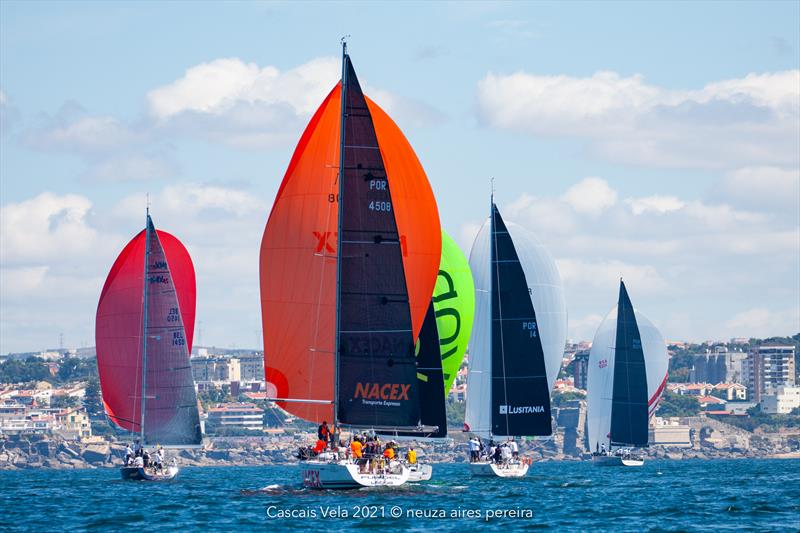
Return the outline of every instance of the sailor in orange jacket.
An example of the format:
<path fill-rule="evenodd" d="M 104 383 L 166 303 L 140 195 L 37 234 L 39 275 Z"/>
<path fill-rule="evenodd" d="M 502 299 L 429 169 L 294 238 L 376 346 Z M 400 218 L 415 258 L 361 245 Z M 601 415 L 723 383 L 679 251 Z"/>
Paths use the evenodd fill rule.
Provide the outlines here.
<path fill-rule="evenodd" d="M 388 444 L 383 453 L 384 458 L 391 460 L 395 458 L 394 449 L 389 445 Z"/>
<path fill-rule="evenodd" d="M 357 459 L 361 459 L 363 455 L 363 446 L 358 438 L 354 438 L 350 445 L 351 450 L 353 458 Z"/>
<path fill-rule="evenodd" d="M 313 450 L 317 455 L 321 453 L 327 448 L 327 444 L 324 440 L 318 439 L 315 446 Z"/>

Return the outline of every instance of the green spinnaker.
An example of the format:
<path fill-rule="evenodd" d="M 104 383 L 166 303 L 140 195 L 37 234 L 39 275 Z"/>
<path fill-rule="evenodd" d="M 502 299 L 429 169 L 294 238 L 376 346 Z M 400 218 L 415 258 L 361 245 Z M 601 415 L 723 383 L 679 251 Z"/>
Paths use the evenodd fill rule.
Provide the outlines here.
<path fill-rule="evenodd" d="M 475 303 L 474 283 L 467 258 L 456 243 L 446 232 L 442 229 L 442 253 L 439 271 L 432 299 L 438 332 L 445 386 L 444 391 L 448 394 L 463 360 L 470 337 L 474 317 Z"/>

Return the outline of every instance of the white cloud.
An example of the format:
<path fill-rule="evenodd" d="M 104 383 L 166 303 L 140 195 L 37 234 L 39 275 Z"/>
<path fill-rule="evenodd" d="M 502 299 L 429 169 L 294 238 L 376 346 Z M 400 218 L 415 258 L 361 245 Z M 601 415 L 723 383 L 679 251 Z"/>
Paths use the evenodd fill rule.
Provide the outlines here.
<path fill-rule="evenodd" d="M 772 311 L 800 301 L 800 230 L 796 217 L 775 218 L 772 213 L 756 211 L 715 201 L 704 201 L 660 194 L 625 198 L 626 209 L 608 209 L 619 194 L 605 179 L 594 178 L 569 186 L 564 194 L 537 197 L 524 193 L 509 204 L 500 206 L 506 220 L 520 223 L 536 234 L 557 260 L 572 315 L 587 317 L 606 312 L 616 300 L 616 289 L 620 276 L 625 280 L 636 306 L 662 328 L 662 333 L 668 338 L 696 340 L 737 336 L 725 322 L 724 313 L 736 314 L 757 305 Z M 570 337 L 591 340 L 593 324 L 570 320 Z M 770 335 L 794 334 L 790 324 L 783 318 L 759 330 Z M 462 226 L 463 238 L 473 239 L 478 225 L 471 222 Z"/>
<path fill-rule="evenodd" d="M 10 203 L 0 207 L 0 254 L 4 265 L 57 260 L 72 257 L 82 256 L 90 250 L 95 241 L 97 234 L 85 221 L 92 204 L 87 197 L 71 194 L 61 196 L 46 192 L 31 199 L 16 203 Z"/>
<path fill-rule="evenodd" d="M 647 84 L 641 75 L 625 77 L 613 72 L 599 72 L 588 78 L 540 75 L 522 72 L 506 75 L 489 73 L 477 84 L 479 117 L 489 126 L 543 136 L 569 136 L 586 139 L 594 151 L 609 159 L 628 163 L 673 167 L 731 168 L 769 164 L 797 166 L 800 157 L 797 147 L 800 142 L 800 70 L 793 70 L 777 73 L 751 74 L 743 78 L 711 83 L 699 90 L 672 90 Z"/>
<path fill-rule="evenodd" d="M 557 261 L 558 267 L 564 283 L 577 286 L 589 286 L 600 289 L 605 289 L 616 286 L 621 278 L 641 292 L 660 292 L 666 289 L 667 283 L 654 265 L 642 265 L 630 264 L 616 260 L 605 260 L 587 261 L 575 259 L 562 259 Z"/>
<path fill-rule="evenodd" d="M 158 154 L 147 155 L 143 154 L 124 154 L 111 156 L 92 163 L 84 176 L 88 181 L 105 182 L 113 182 L 159 180 L 164 180 L 172 178 L 179 172 L 178 166 L 167 156 Z"/>
<path fill-rule="evenodd" d="M 574 318 L 570 317 L 569 322 L 569 328 L 571 337 L 574 340 L 592 340 L 598 328 L 604 319 L 603 315 L 595 313 L 592 313 L 580 318 Z"/>
<path fill-rule="evenodd" d="M 365 90 L 366 94 L 374 101 L 388 114 L 396 121 L 400 122 L 401 129 L 405 126 L 421 127 L 440 124 L 446 120 L 445 115 L 440 111 L 425 103 L 384 90 L 368 87 Z"/>
<path fill-rule="evenodd" d="M 789 208 L 795 217 L 800 209 L 800 168 L 788 169 L 770 166 L 750 167 L 738 169 L 727 174 L 718 179 L 711 191 L 711 197 L 728 202 L 736 206 L 745 206 L 749 208 L 758 208 L 773 211 L 777 208 Z"/>
<path fill-rule="evenodd" d="M 510 218 L 533 224 L 537 228 L 537 232 L 544 232 L 552 234 L 571 234 L 576 228 L 578 223 L 575 211 L 561 199 L 538 197 L 523 193 L 518 199 L 504 207 L 504 213 Z"/>
<path fill-rule="evenodd" d="M 218 59 L 189 68 L 182 77 L 167 85 L 152 90 L 147 96 L 150 114 L 161 127 L 184 135 L 195 136 L 241 148 L 252 149 L 289 146 L 296 141 L 309 118 L 340 79 L 340 60 L 332 57 L 321 57 L 285 71 L 272 66 L 261 66 L 234 58 Z M 382 106 L 399 123 L 412 126 L 425 126 L 441 122 L 445 118 L 442 113 L 425 103 L 377 88 L 367 87 L 365 92 Z"/>
<path fill-rule="evenodd" d="M 48 266 L 37 266 L 33 267 L 0 268 L 0 293 L 2 293 L 4 298 L 12 298 L 17 295 L 23 294 L 28 294 L 42 286 L 44 281 L 45 276 L 48 270 Z"/>
<path fill-rule="evenodd" d="M 142 129 L 134 128 L 111 116 L 93 116 L 88 114 L 85 109 L 75 102 L 66 102 L 54 116 L 43 116 L 39 119 L 40 125 L 26 132 L 24 139 L 27 145 L 39 150 L 71 152 L 88 157 L 92 157 L 147 142 L 147 133 Z"/>
<path fill-rule="evenodd" d="M 42 133 L 35 138 L 35 144 L 42 149 L 58 148 L 62 149 L 84 151 L 102 151 L 128 144 L 137 140 L 138 136 L 117 120 L 111 117 L 86 117 L 70 123 L 55 127 Z"/>
<path fill-rule="evenodd" d="M 683 208 L 686 204 L 675 196 L 665 196 L 655 195 L 653 196 L 634 198 L 628 198 L 624 201 L 631 207 L 633 214 L 640 215 L 647 212 L 662 213 L 666 213 Z"/>
<path fill-rule="evenodd" d="M 731 337 L 748 337 L 762 338 L 776 335 L 782 332 L 800 332 L 800 306 L 792 309 L 772 310 L 762 307 L 757 307 L 740 312 L 724 323 Z"/>
<path fill-rule="evenodd" d="M 259 67 L 256 63 L 246 63 L 237 58 L 218 59 L 189 68 L 182 78 L 150 92 L 147 97 L 151 112 L 157 118 L 163 120 L 187 111 L 214 114 L 221 114 L 231 109 L 237 102 L 260 103 L 269 105 L 286 104 L 298 115 L 308 115 L 313 112 L 338 79 L 340 70 L 339 60 L 332 57 L 321 57 L 282 73 L 274 66 Z"/>
<path fill-rule="evenodd" d="M 583 213 L 595 216 L 600 214 L 605 210 L 615 204 L 617 199 L 617 193 L 608 184 L 605 180 L 595 177 L 587 177 L 576 184 L 570 187 L 562 197 L 563 200 L 579 213 Z"/>

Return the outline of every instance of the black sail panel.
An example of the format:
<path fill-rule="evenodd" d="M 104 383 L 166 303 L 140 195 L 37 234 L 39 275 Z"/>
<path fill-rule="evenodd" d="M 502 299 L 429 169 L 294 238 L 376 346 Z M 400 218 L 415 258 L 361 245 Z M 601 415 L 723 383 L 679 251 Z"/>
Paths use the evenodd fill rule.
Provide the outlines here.
<path fill-rule="evenodd" d="M 522 266 L 510 235 L 498 209 L 492 204 L 491 266 L 492 284 L 492 434 L 497 435 L 512 435 L 525 436 L 550 435 L 552 431 L 549 392 L 541 340 L 529 289 Z"/>
<path fill-rule="evenodd" d="M 648 403 L 647 380 L 644 356 L 640 335 L 633 308 L 624 285 L 621 281 L 618 305 L 611 419 L 611 444 L 645 447 L 648 443 Z"/>
<path fill-rule="evenodd" d="M 382 434 L 409 437 L 432 438 L 443 438 L 447 436 L 446 392 L 444 388 L 444 379 L 439 338 L 434 308 L 431 302 L 425 317 L 416 346 L 417 370 L 421 415 L 421 425 L 426 428 L 421 431 L 401 431 L 377 432 Z"/>
<path fill-rule="evenodd" d="M 345 56 L 346 83 L 344 87 L 344 130 L 343 167 L 340 171 L 341 187 L 339 318 L 339 361 L 338 418 L 341 423 L 358 426 L 418 426 L 420 422 L 420 404 L 410 308 L 399 237 L 387 175 L 370 113 L 349 58 Z"/>

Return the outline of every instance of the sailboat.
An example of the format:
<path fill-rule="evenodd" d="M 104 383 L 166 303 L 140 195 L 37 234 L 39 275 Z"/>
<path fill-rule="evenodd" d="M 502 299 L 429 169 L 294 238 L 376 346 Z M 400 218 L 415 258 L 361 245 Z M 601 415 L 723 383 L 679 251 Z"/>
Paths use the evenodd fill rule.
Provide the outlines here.
<path fill-rule="evenodd" d="M 648 418 L 653 415 L 666 385 L 668 368 L 668 359 L 664 340 L 657 328 L 642 314 L 633 308 L 625 284 L 621 279 L 617 306 L 609 313 L 596 332 L 590 353 L 587 381 L 588 395 L 588 438 L 594 464 L 601 466 L 642 466 L 645 460 L 637 448 L 648 447 Z"/>
<path fill-rule="evenodd" d="M 474 312 L 474 286 L 468 262 L 462 251 L 450 236 L 442 229 L 442 255 L 433 295 L 416 345 L 417 377 L 419 381 L 421 420 L 423 426 L 437 429 L 430 433 L 411 431 L 398 431 L 382 434 L 407 440 L 425 441 L 440 440 L 447 437 L 447 424 L 446 401 L 448 393 L 463 360 L 471 330 Z M 432 465 L 421 462 L 407 465 L 410 471 L 408 482 L 428 481 L 432 476 Z"/>
<path fill-rule="evenodd" d="M 96 340 L 98 368 L 105 412 L 116 425 L 138 436 L 140 446 L 197 447 L 203 442 L 195 389 L 189 360 L 194 326 L 196 297 L 194 268 L 188 252 L 178 239 L 166 232 L 155 229 L 148 210 L 145 228 L 128 243 L 114 262 L 101 293 L 96 316 Z M 157 472 L 146 468 L 126 465 L 121 468 L 122 479 L 158 481 L 175 478 L 179 469 L 174 463 Z"/>
<path fill-rule="evenodd" d="M 475 281 L 476 297 L 475 321 L 469 347 L 469 365 L 465 430 L 479 437 L 487 438 L 527 436 L 546 436 L 552 434 L 550 393 L 561 364 L 566 337 L 567 315 L 561 280 L 553 260 L 537 240 L 521 226 L 505 222 L 492 198 L 490 216 L 477 235 L 470 256 L 470 263 Z M 473 457 L 469 467 L 473 475 L 508 477 L 521 477 L 527 473 L 530 461 L 516 460 L 495 461 L 491 458 Z"/>
<path fill-rule="evenodd" d="M 312 117 L 295 150 L 276 197 L 263 235 L 260 258 L 260 276 L 267 397 L 292 415 L 316 423 L 333 421 L 334 443 L 344 427 L 354 431 L 434 431 L 422 424 L 415 344 L 429 308 L 439 266 L 442 245 L 438 212 L 431 187 L 411 146 L 391 118 L 363 93 L 344 42 L 341 82 L 335 86 Z M 333 451 L 301 463 L 304 486 L 315 488 L 352 488 L 364 486 L 398 486 L 408 481 L 409 469 L 395 460 L 380 469 L 343 458 Z"/>

